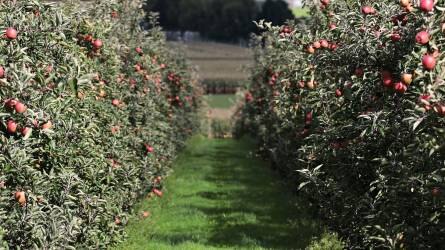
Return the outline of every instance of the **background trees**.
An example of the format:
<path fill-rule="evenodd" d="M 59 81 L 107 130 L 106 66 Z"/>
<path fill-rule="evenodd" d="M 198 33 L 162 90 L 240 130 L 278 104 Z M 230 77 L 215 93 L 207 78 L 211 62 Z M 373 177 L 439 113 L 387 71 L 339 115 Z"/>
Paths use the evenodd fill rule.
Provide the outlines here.
<path fill-rule="evenodd" d="M 160 13 L 160 23 L 163 28 L 167 30 L 194 31 L 200 32 L 202 36 L 212 39 L 224 41 L 235 41 L 241 39 L 247 39 L 250 33 L 256 31 L 256 27 L 253 23 L 254 20 L 261 19 L 265 19 L 279 25 L 283 24 L 285 20 L 293 18 L 292 12 L 288 8 L 287 3 L 281 0 L 267 0 L 263 7 L 258 5 L 255 0 L 155 0 L 147 2 L 146 9 Z"/>

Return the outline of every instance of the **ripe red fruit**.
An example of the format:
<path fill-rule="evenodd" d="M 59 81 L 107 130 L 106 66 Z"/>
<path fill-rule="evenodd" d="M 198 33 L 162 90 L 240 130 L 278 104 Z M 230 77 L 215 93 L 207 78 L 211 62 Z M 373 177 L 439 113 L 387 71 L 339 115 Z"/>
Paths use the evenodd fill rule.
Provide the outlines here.
<path fill-rule="evenodd" d="M 436 64 L 436 60 L 432 55 L 426 54 L 422 57 L 422 61 L 423 67 L 427 70 L 433 70 L 435 68 Z"/>
<path fill-rule="evenodd" d="M 341 97 L 342 95 L 342 91 L 340 89 L 336 89 L 335 93 L 337 97 Z"/>
<path fill-rule="evenodd" d="M 99 39 L 97 39 L 93 41 L 92 44 L 95 49 L 99 49 L 103 46 L 103 42 Z"/>
<path fill-rule="evenodd" d="M 323 39 L 323 40 L 320 41 L 321 47 L 326 48 L 330 47 L 329 46 L 329 45 L 328 41 Z"/>
<path fill-rule="evenodd" d="M 51 121 L 48 121 L 42 125 L 42 129 L 51 129 L 52 127 L 53 126 Z"/>
<path fill-rule="evenodd" d="M 0 78 L 4 78 L 5 72 L 3 67 L 1 65 L 0 67 Z"/>
<path fill-rule="evenodd" d="M 321 3 L 325 6 L 329 4 L 330 2 L 330 0 L 320 0 Z"/>
<path fill-rule="evenodd" d="M 407 86 L 401 82 L 399 82 L 395 84 L 394 87 L 395 90 L 400 93 L 405 93 L 407 89 Z"/>
<path fill-rule="evenodd" d="M 410 85 L 413 79 L 413 75 L 411 74 L 405 73 L 401 75 L 401 79 L 404 84 L 409 85 Z"/>
<path fill-rule="evenodd" d="M 384 86 L 389 87 L 393 86 L 392 85 L 393 78 L 392 77 L 391 73 L 388 71 L 382 71 L 382 79 Z"/>
<path fill-rule="evenodd" d="M 5 34 L 7 38 L 12 40 L 17 38 L 17 32 L 14 28 L 10 27 L 11 28 L 7 28 L 7 31 L 6 29 Z"/>
<path fill-rule="evenodd" d="M 162 197 L 163 196 L 163 192 L 155 188 L 152 190 L 153 193 L 159 197 Z"/>
<path fill-rule="evenodd" d="M 89 34 L 84 36 L 84 41 L 89 42 L 91 42 L 93 40 L 92 35 Z"/>
<path fill-rule="evenodd" d="M 334 51 L 338 48 L 338 45 L 335 43 L 331 43 L 329 46 L 330 49 Z"/>
<path fill-rule="evenodd" d="M 369 6 L 363 6 L 361 9 L 362 13 L 366 15 L 374 14 L 375 13 L 375 9 L 373 7 Z"/>
<path fill-rule="evenodd" d="M 17 202 L 22 206 L 24 206 L 26 203 L 26 197 L 25 192 L 21 191 L 16 191 L 18 192 L 15 192 L 14 196 Z"/>
<path fill-rule="evenodd" d="M 17 103 L 18 103 L 18 101 L 14 99 L 8 99 L 4 102 L 6 103 L 4 104 L 7 109 L 12 112 L 12 111 Z"/>
<path fill-rule="evenodd" d="M 141 66 L 138 64 L 136 64 L 134 67 L 136 72 L 142 71 L 140 70 L 142 69 Z"/>
<path fill-rule="evenodd" d="M 113 18 L 117 18 L 118 17 L 118 13 L 116 11 L 112 11 L 111 13 L 111 17 Z"/>
<path fill-rule="evenodd" d="M 436 197 L 440 196 L 441 192 L 440 188 L 438 187 L 434 187 L 431 192 L 434 197 Z"/>
<path fill-rule="evenodd" d="M 330 23 L 329 25 L 329 29 L 332 30 L 336 29 L 337 27 L 335 23 Z"/>
<path fill-rule="evenodd" d="M 139 54 L 142 54 L 143 52 L 142 48 L 138 47 L 134 50 Z"/>
<path fill-rule="evenodd" d="M 113 99 L 112 101 L 112 105 L 117 107 L 118 106 L 120 105 L 120 101 L 117 99 Z"/>
<path fill-rule="evenodd" d="M 400 3 L 401 6 L 403 7 L 407 7 L 411 4 L 410 1 L 411 0 L 401 0 Z"/>
<path fill-rule="evenodd" d="M 308 46 L 307 51 L 309 54 L 314 54 L 315 52 L 315 51 L 314 47 L 310 46 Z"/>
<path fill-rule="evenodd" d="M 15 111 L 18 113 L 22 113 L 26 112 L 27 109 L 26 105 L 22 104 L 24 103 L 18 102 L 17 102 L 15 106 Z"/>
<path fill-rule="evenodd" d="M 429 33 L 426 31 L 422 31 L 418 32 L 415 38 L 416 42 L 419 44 L 424 45 L 428 43 L 430 38 Z"/>
<path fill-rule="evenodd" d="M 253 97 L 251 93 L 250 92 L 246 92 L 245 95 L 245 100 L 246 102 L 250 102 L 253 101 Z"/>
<path fill-rule="evenodd" d="M 154 152 L 154 148 L 151 146 L 147 144 L 144 144 L 145 147 L 147 152 L 149 153 L 153 153 Z"/>
<path fill-rule="evenodd" d="M 391 36 L 391 40 L 394 42 L 400 41 L 401 39 L 401 38 L 400 34 L 396 33 L 393 33 Z"/>
<path fill-rule="evenodd" d="M 17 124 L 14 120 L 10 119 L 12 120 L 8 120 L 6 125 L 7 127 L 7 132 L 11 134 L 12 134 L 16 133 L 17 129 Z"/>
<path fill-rule="evenodd" d="M 354 74 L 358 77 L 363 77 L 364 73 L 364 72 L 363 68 L 357 68 L 356 70 L 355 68 Z"/>
<path fill-rule="evenodd" d="M 434 8 L 434 0 L 420 0 L 420 4 L 419 6 L 421 10 L 425 12 L 429 12 L 433 10 Z"/>
<path fill-rule="evenodd" d="M 24 136 L 29 135 L 27 134 L 32 132 L 32 129 L 29 127 L 25 127 L 23 128 L 22 128 L 21 132 L 22 136 Z"/>
<path fill-rule="evenodd" d="M 319 41 L 315 41 L 317 42 L 314 42 L 312 46 L 316 49 L 318 49 L 322 46 L 321 45 Z"/>
<path fill-rule="evenodd" d="M 311 111 L 307 113 L 305 119 L 306 122 L 311 122 L 313 118 L 313 112 Z"/>
<path fill-rule="evenodd" d="M 115 219 L 115 223 L 116 225 L 120 225 L 121 224 L 121 220 L 117 217 Z"/>

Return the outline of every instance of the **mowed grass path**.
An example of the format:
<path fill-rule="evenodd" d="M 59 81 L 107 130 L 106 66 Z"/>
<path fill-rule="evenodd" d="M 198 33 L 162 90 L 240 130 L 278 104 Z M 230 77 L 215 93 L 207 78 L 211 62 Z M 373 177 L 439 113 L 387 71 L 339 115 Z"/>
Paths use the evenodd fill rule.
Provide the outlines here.
<path fill-rule="evenodd" d="M 303 249 L 308 246 L 313 236 L 318 236 L 321 231 L 319 224 L 311 218 L 306 210 L 304 201 L 298 200 L 280 180 L 265 162 L 254 157 L 251 151 L 254 147 L 249 140 L 229 140 L 209 139 L 198 136 L 192 139 L 175 164 L 173 174 L 166 180 L 163 198 L 145 199 L 136 209 L 137 215 L 130 222 L 127 228 L 129 239 L 116 249 L 139 249 L 150 250 L 177 249 L 181 250 L 196 249 L 200 250 L 223 249 Z M 142 219 L 140 215 L 141 211 L 150 211 L 152 215 L 147 219 Z"/>

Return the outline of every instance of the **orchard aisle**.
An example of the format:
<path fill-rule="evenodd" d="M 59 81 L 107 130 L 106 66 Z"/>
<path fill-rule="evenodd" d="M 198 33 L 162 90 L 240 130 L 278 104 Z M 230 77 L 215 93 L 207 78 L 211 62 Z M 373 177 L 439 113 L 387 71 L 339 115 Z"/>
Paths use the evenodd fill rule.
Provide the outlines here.
<path fill-rule="evenodd" d="M 189 143 L 187 148 L 175 163 L 175 172 L 166 181 L 163 198 L 147 199 L 137 207 L 138 215 L 145 211 L 151 211 L 151 216 L 145 220 L 140 216 L 130 221 L 128 228 L 129 239 L 121 245 L 119 249 L 182 249 L 298 249 L 305 248 L 316 235 L 321 231 L 317 222 L 312 219 L 304 208 L 305 202 L 299 201 L 287 191 L 289 189 L 282 184 L 279 177 L 260 160 L 253 157 L 250 150 L 255 147 L 247 140 L 223 140 L 195 137 Z"/>

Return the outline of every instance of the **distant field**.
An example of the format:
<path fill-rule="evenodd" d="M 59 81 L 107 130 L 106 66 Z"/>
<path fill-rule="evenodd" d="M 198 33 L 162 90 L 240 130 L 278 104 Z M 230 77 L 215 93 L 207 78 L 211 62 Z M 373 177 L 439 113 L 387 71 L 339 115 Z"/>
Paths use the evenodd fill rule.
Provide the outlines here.
<path fill-rule="evenodd" d="M 234 95 L 207 95 L 206 98 L 210 108 L 214 108 L 225 109 L 230 108 L 234 105 L 236 100 L 236 96 Z"/>
<path fill-rule="evenodd" d="M 294 7 L 293 12 L 296 17 L 308 17 L 309 15 L 309 9 L 305 8 L 303 8 L 297 7 L 299 8 L 295 8 Z"/>
<path fill-rule="evenodd" d="M 199 74 L 202 80 L 207 81 L 215 80 L 238 81 L 243 81 L 247 80 L 248 73 L 246 72 L 246 68 L 252 64 L 252 55 L 249 49 L 237 46 L 219 43 L 207 42 L 192 42 L 188 43 L 170 42 L 171 46 L 177 47 L 181 47 L 184 49 L 186 56 L 192 63 L 198 67 Z"/>

